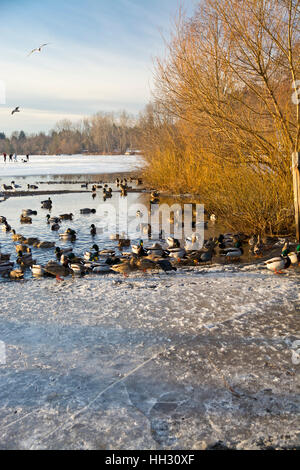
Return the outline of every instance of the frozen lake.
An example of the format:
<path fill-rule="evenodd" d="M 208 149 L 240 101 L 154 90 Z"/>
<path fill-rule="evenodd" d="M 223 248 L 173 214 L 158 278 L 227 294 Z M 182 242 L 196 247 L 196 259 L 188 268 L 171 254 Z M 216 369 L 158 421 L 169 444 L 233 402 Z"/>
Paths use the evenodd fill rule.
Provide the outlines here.
<path fill-rule="evenodd" d="M 84 155 L 32 155 L 28 163 L 21 162 L 25 157 L 20 155 L 17 162 L 8 162 L 4 163 L 2 155 L 0 158 L 0 173 L 2 177 L 15 176 L 59 175 L 74 174 L 91 174 L 112 173 L 133 171 L 142 167 L 143 161 L 141 157 L 136 155 Z"/>
<path fill-rule="evenodd" d="M 285 448 L 299 447 L 299 365 L 292 362 L 292 347 L 299 334 L 299 268 L 290 268 L 285 275 L 276 276 L 256 265 L 221 266 L 215 264 L 209 267 L 180 268 L 174 273 L 131 274 L 127 279 L 117 274 L 70 278 L 59 284 L 53 279 L 32 279 L 28 272 L 22 282 L 0 282 L 0 449 L 138 449 L 163 450 L 226 448 L 246 449 Z M 94 195 L 87 189 L 82 193 L 50 195 L 53 202 L 52 216 L 67 212 L 74 213 L 74 221 L 63 223 L 61 232 L 69 225 L 79 233 L 76 242 L 61 243 L 56 232 L 52 232 L 45 218 L 48 211 L 40 209 L 40 201 L 48 197 L 36 195 L 10 198 L 0 204 L 0 215 L 5 216 L 17 232 L 72 247 L 79 256 L 95 242 L 101 247 L 117 248 L 117 243 L 99 230 L 106 225 L 105 211 L 109 206 L 118 207 L 122 197 L 113 183 L 112 199 L 105 201 L 100 189 Z M 134 156 L 35 156 L 27 163 L 0 163 L 0 182 L 9 184 L 12 179 L 26 191 L 27 183 L 37 183 L 40 190 L 80 190 L 82 181 L 101 180 L 101 173 L 129 172 L 142 164 L 141 158 Z M 17 257 L 11 234 L 0 231 L 1 251 L 11 253 L 13 262 Z M 149 194 L 135 191 L 126 197 L 129 207 L 141 203 L 149 208 Z M 37 210 L 31 225 L 20 225 L 21 209 Z M 38 250 L 33 248 L 34 257 L 42 264 L 54 256 L 53 250 Z M 220 234 L 220 227 L 213 223 L 205 232 L 206 237 Z M 81 207 L 94 207 L 97 214 L 81 215 Z M 100 232 L 92 239 L 89 229 L 91 223 L 95 223 Z M 135 243 L 141 235 L 128 231 L 130 237 Z"/>
<path fill-rule="evenodd" d="M 114 275 L 70 279 L 60 284 L 50 279 L 0 285 L 0 339 L 6 347 L 6 363 L 0 363 L 0 449 L 130 449 L 173 450 L 227 447 L 240 449 L 289 448 L 299 447 L 299 366 L 292 363 L 292 344 L 299 333 L 298 276 L 293 270 L 280 277 L 254 267 L 197 267 L 193 271 L 181 269 L 174 274 L 132 275 L 127 279 Z"/>

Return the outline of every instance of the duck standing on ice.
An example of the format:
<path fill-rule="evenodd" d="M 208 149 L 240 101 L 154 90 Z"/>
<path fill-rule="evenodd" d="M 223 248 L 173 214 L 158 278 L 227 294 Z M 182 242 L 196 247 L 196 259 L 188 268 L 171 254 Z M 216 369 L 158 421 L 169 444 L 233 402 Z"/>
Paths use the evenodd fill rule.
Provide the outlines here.
<path fill-rule="evenodd" d="M 269 260 L 265 261 L 264 265 L 268 268 L 267 269 L 272 271 L 276 274 L 282 274 L 282 269 L 287 269 L 290 267 L 291 263 L 291 259 L 286 255 L 281 255 L 280 257 L 276 257 Z"/>

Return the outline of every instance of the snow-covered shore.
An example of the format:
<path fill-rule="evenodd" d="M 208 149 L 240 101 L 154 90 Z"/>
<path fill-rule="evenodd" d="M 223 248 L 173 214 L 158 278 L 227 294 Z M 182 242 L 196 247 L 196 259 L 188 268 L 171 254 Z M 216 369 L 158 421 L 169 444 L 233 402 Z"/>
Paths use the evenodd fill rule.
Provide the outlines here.
<path fill-rule="evenodd" d="M 172 274 L 133 275 L 126 279 L 118 275 L 67 279 L 61 284 L 51 279 L 0 284 L 0 339 L 6 345 L 6 364 L 0 365 L 0 449 L 200 449 L 225 447 L 242 449 L 287 448 L 300 447 L 299 426 L 299 366 L 292 363 L 291 345 L 300 337 L 300 314 L 299 274 L 290 269 L 286 275 L 277 276 L 253 266 L 216 266 L 182 270 Z"/>
<path fill-rule="evenodd" d="M 8 162 L 4 163 L 2 157 L 0 161 L 0 170 L 1 178 L 16 177 L 59 175 L 89 175 L 94 174 L 127 172 L 134 171 L 142 167 L 142 157 L 135 155 L 44 155 L 31 155 L 28 163 L 22 163 L 22 156 L 18 156 L 18 162 Z"/>

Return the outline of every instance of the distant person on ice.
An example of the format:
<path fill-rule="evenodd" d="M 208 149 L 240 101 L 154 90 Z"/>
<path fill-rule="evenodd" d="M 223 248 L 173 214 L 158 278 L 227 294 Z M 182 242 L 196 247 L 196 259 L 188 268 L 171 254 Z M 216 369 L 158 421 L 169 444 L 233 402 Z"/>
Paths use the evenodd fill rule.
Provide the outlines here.
<path fill-rule="evenodd" d="M 6 153 L 3 153 L 4 163 L 6 163 L 6 157 L 7 157 Z"/>
<path fill-rule="evenodd" d="M 28 163 L 29 161 L 29 154 L 26 155 L 27 161 Z"/>
<path fill-rule="evenodd" d="M 17 162 L 17 154 L 15 152 L 14 157 L 14 161 Z"/>
<path fill-rule="evenodd" d="M 9 157 L 9 161 L 12 162 L 13 154 L 10 154 Z"/>

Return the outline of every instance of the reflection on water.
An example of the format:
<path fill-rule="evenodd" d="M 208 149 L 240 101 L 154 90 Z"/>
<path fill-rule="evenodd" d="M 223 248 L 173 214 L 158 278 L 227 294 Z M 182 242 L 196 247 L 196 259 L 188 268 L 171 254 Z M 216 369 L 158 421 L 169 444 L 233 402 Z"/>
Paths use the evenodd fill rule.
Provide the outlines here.
<path fill-rule="evenodd" d="M 75 254 L 80 256 L 95 243 L 102 249 L 113 249 L 120 254 L 117 242 L 110 239 L 111 234 L 124 232 L 131 239 L 132 244 L 136 243 L 142 238 L 147 238 L 146 231 L 140 231 L 140 223 L 147 225 L 147 214 L 141 213 L 151 209 L 149 193 L 137 192 L 128 192 L 127 198 L 122 198 L 115 184 L 110 184 L 113 190 L 111 198 L 104 201 L 102 189 L 98 189 L 95 195 L 87 190 L 81 193 L 61 194 L 51 194 L 52 205 L 51 216 L 57 216 L 61 214 L 70 213 L 74 214 L 73 221 L 63 221 L 58 232 L 52 231 L 46 217 L 49 211 L 41 208 L 41 201 L 49 197 L 39 195 L 35 196 L 13 197 L 9 198 L 0 204 L 0 216 L 5 216 L 8 222 L 15 231 L 26 237 L 36 237 L 43 241 L 53 241 L 59 247 L 72 247 Z M 56 184 L 49 185 L 45 184 L 41 185 L 40 190 L 82 189 L 80 184 L 84 181 L 101 182 L 101 177 L 96 175 L 72 176 L 60 175 L 55 178 Z M 11 262 L 16 260 L 15 242 L 12 241 L 11 233 L 6 233 L 0 230 L 1 253 L 11 253 Z M 33 258 L 37 264 L 44 264 L 55 258 L 54 249 L 39 249 L 32 247 Z M 33 184 L 39 181 L 54 181 L 53 176 L 49 177 L 40 177 L 14 178 L 15 182 L 26 189 L 28 184 Z M 69 227 L 75 230 L 78 236 L 74 243 L 60 240 L 59 233 L 63 232 Z M 32 216 L 32 224 L 20 224 L 20 216 L 23 209 L 30 209 L 38 213 Z M 205 238 L 218 235 L 220 231 L 218 226 L 209 223 L 208 228 L 205 232 Z M 160 202 L 172 205 L 176 203 L 188 204 L 191 200 L 177 201 L 173 198 L 169 200 L 162 197 Z M 152 237 L 150 244 L 159 239 L 159 226 L 152 228 Z M 84 208 L 96 209 L 96 214 L 83 215 L 79 212 Z M 97 234 L 93 238 L 90 232 L 91 223 L 97 226 Z M 25 273 L 25 278 L 32 277 L 29 270 Z M 78 181 L 74 184 L 70 184 L 69 181 Z M 115 219 L 118 212 L 120 219 Z M 192 210 L 192 205 L 187 209 Z"/>

